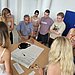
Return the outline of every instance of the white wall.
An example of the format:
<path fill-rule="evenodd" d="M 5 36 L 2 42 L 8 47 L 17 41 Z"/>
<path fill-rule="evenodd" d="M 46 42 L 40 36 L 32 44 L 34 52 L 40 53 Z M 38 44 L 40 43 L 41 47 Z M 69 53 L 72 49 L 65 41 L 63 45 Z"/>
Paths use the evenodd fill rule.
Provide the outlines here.
<path fill-rule="evenodd" d="M 8 7 L 12 10 L 10 11 L 14 11 L 12 13 L 14 14 L 15 18 L 16 25 L 20 20 L 22 20 L 24 15 L 26 14 L 30 14 L 28 15 L 32 16 L 35 10 L 38 9 L 40 12 L 40 16 L 43 15 L 44 10 L 50 7 L 51 1 L 53 0 L 8 0 Z"/>
<path fill-rule="evenodd" d="M 1 0 L 0 1 L 0 14 L 1 12 Z"/>
<path fill-rule="evenodd" d="M 17 0 L 8 0 L 8 8 L 12 11 L 10 12 L 14 15 L 15 21 L 16 24 L 17 12 Z"/>
<path fill-rule="evenodd" d="M 61 11 L 65 13 L 66 9 L 67 10 L 75 11 L 75 0 L 52 0 L 52 3 L 50 11 L 51 9 L 51 16 L 53 19 L 56 18 L 56 14 Z"/>
<path fill-rule="evenodd" d="M 8 6 L 14 15 L 15 17 L 15 22 L 17 25 L 19 21 L 23 19 L 23 17 L 25 14 L 29 14 L 30 16 L 33 15 L 34 10 L 36 10 L 37 2 L 37 0 L 8 0 Z"/>
<path fill-rule="evenodd" d="M 47 2 L 50 2 L 48 0 L 46 0 L 47 2 L 45 2 L 45 0 L 8 0 L 8 6 L 12 12 L 14 14 L 15 18 L 15 22 L 17 23 L 24 18 L 23 17 L 25 14 L 29 14 L 30 16 L 33 15 L 33 13 L 36 9 L 39 9 L 41 14 L 43 14 L 43 10 L 46 8 L 45 6 L 47 6 L 47 4 L 50 4 L 50 3 L 47 3 Z M 56 18 L 56 14 L 61 11 L 65 13 L 66 10 L 72 10 L 72 11 L 75 11 L 75 0 L 50 0 L 52 4 L 50 6 L 51 6 L 50 9 L 51 10 L 51 17 L 54 19 Z M 0 5 L 1 5 L 1 2 L 0 2 Z M 1 1 L 1 0 L 0 0 Z M 39 4 L 38 4 L 39 3 Z"/>
<path fill-rule="evenodd" d="M 21 14 L 22 18 L 21 16 L 22 19 L 25 14 L 33 15 L 33 13 L 36 8 L 37 4 L 37 0 L 23 0 L 22 3 L 22 10 Z"/>

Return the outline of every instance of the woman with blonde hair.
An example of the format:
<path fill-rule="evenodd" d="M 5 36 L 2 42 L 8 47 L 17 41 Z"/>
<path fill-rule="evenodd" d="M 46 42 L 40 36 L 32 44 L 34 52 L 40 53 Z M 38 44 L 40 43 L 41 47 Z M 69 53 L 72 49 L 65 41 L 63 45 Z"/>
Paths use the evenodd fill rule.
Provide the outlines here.
<path fill-rule="evenodd" d="M 73 54 L 72 50 L 73 52 L 72 47 L 70 40 L 68 38 L 64 37 L 57 37 L 53 42 L 51 46 L 51 48 L 49 54 L 49 62 L 48 66 L 47 75 L 73 75 L 73 70 L 74 72 L 73 67 L 74 66 L 73 59 Z M 44 75 L 41 69 L 39 71 L 40 75 Z"/>
<path fill-rule="evenodd" d="M 0 22 L 0 75 L 12 75 L 11 64 L 11 54 L 9 50 L 8 49 L 10 45 L 9 35 L 7 26 L 6 25 L 4 22 Z"/>
<path fill-rule="evenodd" d="M 68 33 L 67 35 L 67 39 L 68 37 L 71 41 L 73 48 L 75 48 L 75 28 L 71 28 Z"/>
<path fill-rule="evenodd" d="M 7 26 L 9 31 L 10 36 L 11 44 L 13 44 L 13 35 L 12 31 L 14 28 L 14 19 L 12 15 L 11 16 L 11 12 L 8 8 L 4 8 L 2 11 L 1 18 L 0 16 L 0 21 L 4 21 L 2 22 L 6 23 Z"/>

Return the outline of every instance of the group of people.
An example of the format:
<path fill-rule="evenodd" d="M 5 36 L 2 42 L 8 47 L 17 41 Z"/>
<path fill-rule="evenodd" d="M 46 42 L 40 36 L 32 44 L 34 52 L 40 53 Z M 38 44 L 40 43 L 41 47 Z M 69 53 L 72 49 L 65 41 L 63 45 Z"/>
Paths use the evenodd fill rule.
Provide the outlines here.
<path fill-rule="evenodd" d="M 29 15 L 24 15 L 24 21 L 22 21 L 17 25 L 16 29 L 19 35 L 19 41 L 25 41 L 31 38 L 29 37 L 32 37 L 33 38 L 45 45 L 47 44 L 48 41 L 48 45 L 50 48 L 49 57 L 49 61 L 47 69 L 47 75 L 73 75 L 74 71 L 73 54 L 73 47 L 70 39 L 66 37 L 62 36 L 62 34 L 66 27 L 65 23 L 63 22 L 64 16 L 65 15 L 61 12 L 60 11 L 57 15 L 57 17 L 56 21 L 54 21 L 49 17 L 50 13 L 51 12 L 47 9 L 46 11 L 45 9 L 44 16 L 41 18 L 38 17 L 39 13 L 39 12 L 37 9 L 34 13 L 34 16 L 32 16 L 31 19 Z M 2 11 L 2 13 L 0 19 L 0 75 L 13 75 L 13 73 L 11 67 L 11 51 L 9 49 L 10 46 L 13 42 L 13 36 L 12 31 L 14 28 L 14 18 L 9 9 L 8 8 L 4 8 Z M 38 71 L 40 75 L 44 75 L 44 73 L 41 67 Z"/>
<path fill-rule="evenodd" d="M 26 40 L 27 39 L 31 36 L 37 40 L 38 41 L 45 45 L 48 43 L 49 48 L 50 47 L 54 39 L 59 36 L 62 36 L 62 34 L 66 27 L 65 23 L 63 21 L 64 17 L 64 13 L 63 12 L 59 12 L 57 15 L 57 17 L 56 21 L 54 21 L 49 17 L 50 13 L 51 12 L 47 9 L 46 11 L 45 9 L 44 16 L 40 18 L 38 17 L 39 13 L 39 11 L 37 10 L 35 11 L 33 16 L 30 18 L 29 15 L 24 15 L 24 21 L 21 21 L 17 27 L 18 28 L 16 28 L 21 39 L 22 40 L 24 41 L 24 38 Z"/>

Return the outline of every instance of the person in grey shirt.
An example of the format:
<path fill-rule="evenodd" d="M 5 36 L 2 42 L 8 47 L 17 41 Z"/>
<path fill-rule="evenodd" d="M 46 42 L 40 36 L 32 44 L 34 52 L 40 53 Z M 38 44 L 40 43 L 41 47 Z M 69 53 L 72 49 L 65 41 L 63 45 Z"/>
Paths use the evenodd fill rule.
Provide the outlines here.
<path fill-rule="evenodd" d="M 41 19 L 40 22 L 40 27 L 38 36 L 37 41 L 41 42 L 42 44 L 46 45 L 46 44 L 48 40 L 48 36 L 49 30 L 52 24 L 53 24 L 53 20 L 49 17 L 50 12 L 47 8 L 47 10 L 45 10 L 44 15 Z"/>
<path fill-rule="evenodd" d="M 21 40 L 24 41 L 28 39 L 29 39 L 30 36 L 33 36 L 33 26 L 31 22 L 30 21 L 30 16 L 28 15 L 24 15 L 24 21 L 21 21 L 17 27 L 18 28 L 16 28 Z"/>

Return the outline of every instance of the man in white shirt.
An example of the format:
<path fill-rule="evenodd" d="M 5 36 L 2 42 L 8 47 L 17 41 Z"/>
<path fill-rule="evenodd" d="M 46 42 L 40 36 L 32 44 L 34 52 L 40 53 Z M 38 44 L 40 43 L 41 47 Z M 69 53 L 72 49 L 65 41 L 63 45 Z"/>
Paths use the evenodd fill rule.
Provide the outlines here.
<path fill-rule="evenodd" d="M 53 41 L 56 37 L 62 36 L 62 34 L 66 27 L 65 23 L 63 22 L 64 16 L 63 12 L 59 12 L 57 15 L 57 19 L 50 28 L 50 35 L 49 42 L 48 46 L 50 47 Z"/>

